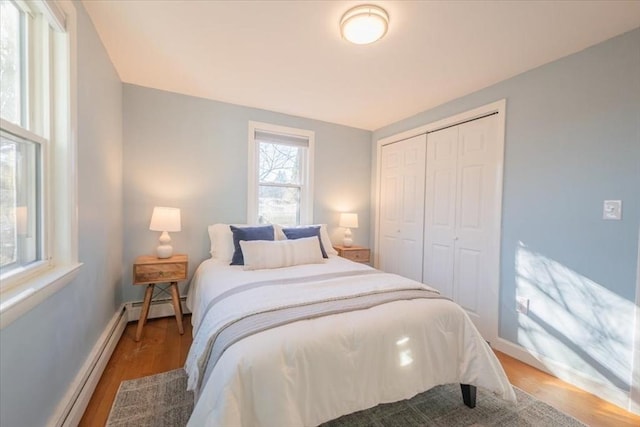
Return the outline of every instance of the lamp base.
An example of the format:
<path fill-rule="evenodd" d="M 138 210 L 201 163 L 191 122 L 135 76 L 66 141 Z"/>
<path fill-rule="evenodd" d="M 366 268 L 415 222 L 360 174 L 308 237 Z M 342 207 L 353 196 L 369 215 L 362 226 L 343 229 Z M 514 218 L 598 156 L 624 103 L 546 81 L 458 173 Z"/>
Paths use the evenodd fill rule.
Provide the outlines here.
<path fill-rule="evenodd" d="M 173 253 L 173 249 L 171 245 L 159 245 L 157 248 L 157 257 L 161 259 L 169 258 L 171 257 Z"/>
<path fill-rule="evenodd" d="M 170 243 L 171 239 L 167 231 L 163 231 L 159 239 L 160 244 L 157 248 L 157 257 L 161 259 L 168 258 L 172 257 L 173 249 Z"/>
<path fill-rule="evenodd" d="M 346 228 L 343 241 L 343 246 L 346 247 L 350 247 L 353 245 L 352 234 L 350 228 Z"/>

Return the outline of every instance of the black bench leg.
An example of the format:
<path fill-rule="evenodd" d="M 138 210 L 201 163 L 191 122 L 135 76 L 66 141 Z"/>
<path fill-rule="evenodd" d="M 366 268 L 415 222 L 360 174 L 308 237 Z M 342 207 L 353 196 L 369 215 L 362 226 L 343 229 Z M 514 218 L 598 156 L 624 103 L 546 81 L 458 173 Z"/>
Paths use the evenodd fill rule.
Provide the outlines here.
<path fill-rule="evenodd" d="M 467 384 L 460 384 L 462 393 L 463 399 L 464 404 L 470 408 L 475 408 L 476 404 L 476 393 L 477 389 L 476 386 L 471 385 Z"/>

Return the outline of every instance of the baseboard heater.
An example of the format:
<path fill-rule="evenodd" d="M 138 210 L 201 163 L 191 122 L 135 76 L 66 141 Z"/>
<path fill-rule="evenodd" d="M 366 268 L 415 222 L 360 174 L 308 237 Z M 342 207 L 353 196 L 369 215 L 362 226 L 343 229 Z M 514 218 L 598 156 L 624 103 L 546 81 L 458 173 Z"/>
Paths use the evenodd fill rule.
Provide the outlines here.
<path fill-rule="evenodd" d="M 175 315 L 171 298 L 162 298 L 151 301 L 148 317 L 150 319 L 173 316 Z M 142 311 L 143 301 L 132 302 L 126 303 L 127 313 L 127 317 L 129 322 L 138 320 Z M 190 312 L 186 306 L 186 296 L 182 296 L 180 299 L 182 312 L 184 314 L 189 314 Z"/>
<path fill-rule="evenodd" d="M 127 308 L 123 305 L 114 315 L 97 341 L 80 370 L 70 385 L 65 395 L 54 412 L 47 425 L 62 427 L 70 427 L 78 425 L 100 378 L 126 326 Z"/>
<path fill-rule="evenodd" d="M 116 312 L 95 344 L 92 350 L 47 424 L 62 427 L 70 427 L 78 425 L 100 378 L 111 356 L 125 329 L 127 322 L 135 321 L 139 319 L 143 304 L 142 301 L 124 303 Z M 152 300 L 149 312 L 148 318 L 166 317 L 175 315 L 171 298 Z M 190 313 L 186 306 L 186 297 L 180 297 L 183 314 Z"/>

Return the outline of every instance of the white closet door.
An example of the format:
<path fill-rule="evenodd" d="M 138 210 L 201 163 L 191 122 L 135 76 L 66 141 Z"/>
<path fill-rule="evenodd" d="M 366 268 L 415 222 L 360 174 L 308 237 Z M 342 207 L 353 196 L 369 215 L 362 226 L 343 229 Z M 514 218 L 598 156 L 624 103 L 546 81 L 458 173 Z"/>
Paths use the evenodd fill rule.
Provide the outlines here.
<path fill-rule="evenodd" d="M 456 126 L 428 134 L 427 143 L 427 161 L 426 188 L 424 269 L 423 277 L 425 283 L 438 289 L 444 295 L 455 300 L 453 281 L 453 270 L 455 231 L 457 161 L 459 128 Z"/>
<path fill-rule="evenodd" d="M 492 276 L 489 261 L 495 256 L 492 238 L 498 216 L 496 199 L 498 195 L 497 178 L 497 116 L 490 116 L 429 134 L 427 146 L 427 177 L 426 188 L 427 206 L 425 214 L 425 245 L 424 274 L 425 282 L 437 288 L 444 294 L 451 297 L 466 310 L 483 336 L 488 337 L 490 333 L 490 322 L 495 314 L 489 312 L 491 298 L 497 299 L 497 295 L 490 294 Z"/>
<path fill-rule="evenodd" d="M 381 155 L 380 220 L 379 268 L 385 271 L 402 275 L 418 281 L 422 281 L 423 236 L 425 155 L 426 145 L 426 135 L 420 135 L 415 137 L 383 146 Z"/>

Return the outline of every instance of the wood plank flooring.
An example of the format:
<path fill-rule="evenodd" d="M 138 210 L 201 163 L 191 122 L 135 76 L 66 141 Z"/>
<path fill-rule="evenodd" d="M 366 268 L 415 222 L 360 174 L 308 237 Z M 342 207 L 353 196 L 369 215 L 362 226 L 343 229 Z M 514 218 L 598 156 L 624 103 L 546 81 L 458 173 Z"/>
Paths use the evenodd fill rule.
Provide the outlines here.
<path fill-rule="evenodd" d="M 141 342 L 135 342 L 136 321 L 128 324 L 98 384 L 81 421 L 80 426 L 94 427 L 104 425 L 121 381 L 150 375 L 178 368 L 183 366 L 192 340 L 191 332 L 190 316 L 184 316 L 184 335 L 179 335 L 174 317 L 151 320 L 145 325 Z M 496 352 L 507 374 L 511 383 L 539 399 L 573 416 L 591 426 L 640 427 L 640 418 L 600 399 L 504 354 Z"/>
<path fill-rule="evenodd" d="M 185 315 L 183 319 L 184 335 L 179 334 L 175 317 L 169 317 L 149 320 L 144 327 L 140 342 L 135 341 L 137 322 L 130 322 L 127 326 L 114 351 L 97 386 L 79 425 L 89 427 L 97 427 L 105 425 L 113 402 L 120 383 L 124 380 L 134 379 L 183 367 L 192 341 L 191 316 Z"/>
<path fill-rule="evenodd" d="M 511 383 L 530 394 L 564 412 L 573 416 L 589 426 L 618 427 L 640 427 L 640 416 L 636 416 L 589 393 L 541 371 L 507 355 L 496 351 L 496 354 L 502 365 Z"/>

